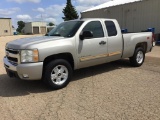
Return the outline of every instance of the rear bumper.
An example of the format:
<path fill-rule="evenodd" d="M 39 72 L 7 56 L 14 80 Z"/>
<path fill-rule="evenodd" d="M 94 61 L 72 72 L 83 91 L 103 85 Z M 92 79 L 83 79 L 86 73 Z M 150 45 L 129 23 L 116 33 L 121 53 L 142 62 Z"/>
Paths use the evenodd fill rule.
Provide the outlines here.
<path fill-rule="evenodd" d="M 156 43 L 156 41 L 153 41 L 152 46 L 155 47 Z"/>
<path fill-rule="evenodd" d="M 25 80 L 40 80 L 42 78 L 43 66 L 43 62 L 34 63 L 20 64 L 16 66 L 11 64 L 6 57 L 4 57 L 3 62 L 4 62 L 4 66 L 6 69 L 7 74 L 11 77 L 14 77 L 19 78 Z"/>

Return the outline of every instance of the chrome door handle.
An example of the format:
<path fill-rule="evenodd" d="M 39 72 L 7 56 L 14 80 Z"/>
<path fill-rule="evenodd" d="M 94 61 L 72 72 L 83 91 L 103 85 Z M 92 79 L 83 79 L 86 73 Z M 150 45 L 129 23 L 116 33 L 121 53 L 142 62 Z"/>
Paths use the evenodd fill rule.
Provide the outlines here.
<path fill-rule="evenodd" d="M 102 41 L 98 44 L 101 45 L 105 45 L 107 43 L 104 41 Z"/>

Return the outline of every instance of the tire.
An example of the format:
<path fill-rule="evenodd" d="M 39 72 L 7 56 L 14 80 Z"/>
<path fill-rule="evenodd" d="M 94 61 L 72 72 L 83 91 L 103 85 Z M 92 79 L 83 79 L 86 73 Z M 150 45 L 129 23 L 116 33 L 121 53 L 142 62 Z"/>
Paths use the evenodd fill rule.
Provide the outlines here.
<path fill-rule="evenodd" d="M 134 55 L 130 58 L 130 62 L 133 67 L 139 67 L 144 63 L 145 57 L 145 53 L 143 48 L 139 47 L 135 49 Z"/>
<path fill-rule="evenodd" d="M 48 64 L 45 66 L 44 71 L 45 72 L 44 75 L 43 79 L 45 83 L 51 87 L 51 88 L 55 90 L 60 89 L 66 87 L 69 83 L 72 77 L 72 75 L 73 71 L 71 66 L 66 60 L 62 59 L 57 59 L 53 61 L 52 61 Z"/>

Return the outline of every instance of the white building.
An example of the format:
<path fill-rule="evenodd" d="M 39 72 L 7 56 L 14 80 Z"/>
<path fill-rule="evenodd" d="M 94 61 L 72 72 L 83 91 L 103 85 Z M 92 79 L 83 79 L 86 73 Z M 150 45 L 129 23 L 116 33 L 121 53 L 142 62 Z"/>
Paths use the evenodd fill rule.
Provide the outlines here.
<path fill-rule="evenodd" d="M 25 28 L 24 26 L 23 32 L 26 34 L 46 34 L 47 32 L 47 26 L 46 28 L 47 24 L 46 22 L 27 22 L 29 23 L 25 23 Z"/>
<path fill-rule="evenodd" d="M 13 35 L 12 26 L 12 22 L 11 18 L 0 18 L 0 36 L 8 36 Z"/>
<path fill-rule="evenodd" d="M 159 39 L 160 41 L 160 14 L 159 16 L 160 8 L 160 0 L 112 0 L 110 1 L 105 3 L 90 9 L 86 10 L 81 13 L 82 18 L 110 18 L 117 19 L 122 29 L 124 28 L 128 29 L 128 32 L 139 32 L 146 29 L 151 27 L 155 28 L 155 32 L 158 40 Z"/>

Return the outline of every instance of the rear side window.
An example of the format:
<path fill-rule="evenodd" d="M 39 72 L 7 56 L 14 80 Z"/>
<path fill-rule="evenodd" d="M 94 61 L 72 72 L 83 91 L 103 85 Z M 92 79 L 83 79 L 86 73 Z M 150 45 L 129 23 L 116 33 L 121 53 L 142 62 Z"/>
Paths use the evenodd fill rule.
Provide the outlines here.
<path fill-rule="evenodd" d="M 97 38 L 104 37 L 104 34 L 101 23 L 99 22 L 101 21 L 91 21 L 93 22 L 89 22 L 84 28 L 83 31 L 89 31 L 93 32 L 93 38 Z"/>
<path fill-rule="evenodd" d="M 105 21 L 106 28 L 108 32 L 108 36 L 111 37 L 112 36 L 116 36 L 117 34 L 117 30 L 115 25 L 113 21 Z"/>

